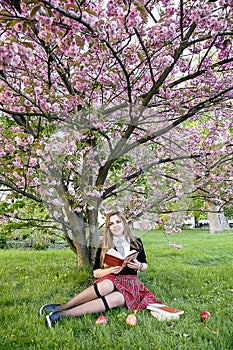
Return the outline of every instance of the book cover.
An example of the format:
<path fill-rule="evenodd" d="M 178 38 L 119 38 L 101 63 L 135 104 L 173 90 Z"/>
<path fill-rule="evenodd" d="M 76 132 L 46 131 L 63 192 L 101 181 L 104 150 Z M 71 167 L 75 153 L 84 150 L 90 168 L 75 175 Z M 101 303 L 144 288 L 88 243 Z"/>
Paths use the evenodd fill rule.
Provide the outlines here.
<path fill-rule="evenodd" d="M 137 257 L 138 253 L 136 250 L 132 250 L 127 254 L 123 257 L 121 255 L 118 251 L 112 248 L 108 250 L 105 256 L 104 263 L 110 266 L 123 266 L 123 267 L 127 265 L 127 263 Z"/>
<path fill-rule="evenodd" d="M 161 314 L 171 315 L 175 315 L 178 316 L 183 314 L 184 312 L 184 311 L 173 307 L 162 304 L 157 304 L 158 303 L 154 304 L 149 304 L 146 308 L 152 311 L 155 311 Z"/>

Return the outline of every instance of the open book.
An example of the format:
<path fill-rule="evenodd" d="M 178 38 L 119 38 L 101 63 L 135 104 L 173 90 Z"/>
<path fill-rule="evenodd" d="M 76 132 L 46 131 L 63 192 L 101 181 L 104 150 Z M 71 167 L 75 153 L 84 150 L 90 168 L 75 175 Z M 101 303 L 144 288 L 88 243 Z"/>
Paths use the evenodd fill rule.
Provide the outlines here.
<path fill-rule="evenodd" d="M 137 257 L 138 253 L 138 251 L 134 250 L 130 250 L 130 252 L 123 257 L 121 255 L 118 251 L 112 248 L 110 248 L 106 253 L 104 261 L 104 263 L 112 267 L 113 266 L 121 266 L 123 267 L 127 265 L 127 263 Z"/>
<path fill-rule="evenodd" d="M 180 315 L 182 315 L 184 312 L 185 311 L 162 304 L 154 303 L 156 304 L 150 304 L 146 307 L 151 311 L 152 316 L 157 318 L 157 319 L 161 321 L 171 319 L 178 319 Z"/>

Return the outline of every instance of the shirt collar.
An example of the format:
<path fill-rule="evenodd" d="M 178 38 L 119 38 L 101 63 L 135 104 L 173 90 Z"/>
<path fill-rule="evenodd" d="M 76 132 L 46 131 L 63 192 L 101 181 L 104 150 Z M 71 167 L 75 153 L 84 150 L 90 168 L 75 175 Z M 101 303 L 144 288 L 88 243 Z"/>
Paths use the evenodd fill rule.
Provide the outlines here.
<path fill-rule="evenodd" d="M 124 245 L 129 244 L 129 243 L 124 235 L 123 235 L 119 237 L 113 236 L 113 242 L 115 246 L 116 246 L 119 239 L 122 239 L 123 240 L 122 245 Z"/>

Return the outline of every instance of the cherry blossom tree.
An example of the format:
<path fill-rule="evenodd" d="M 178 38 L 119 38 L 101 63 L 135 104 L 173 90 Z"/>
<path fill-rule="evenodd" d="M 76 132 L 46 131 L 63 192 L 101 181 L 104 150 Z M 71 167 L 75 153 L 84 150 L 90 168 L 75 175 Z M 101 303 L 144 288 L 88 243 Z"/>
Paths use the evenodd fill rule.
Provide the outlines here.
<path fill-rule="evenodd" d="M 224 207 L 232 206 L 232 101 L 233 82 L 232 77 L 233 58 L 232 37 L 233 31 L 232 16 L 233 0 L 210 1 L 130 0 L 38 1 L 11 1 L 2 1 L 0 7 L 1 44 L 0 49 L 1 172 L 0 181 L 1 188 L 9 194 L 45 205 L 57 227 L 62 230 L 66 239 L 78 257 L 78 266 L 92 261 L 99 241 L 98 215 L 111 207 L 122 208 L 130 219 L 145 215 L 164 227 L 168 235 L 181 230 L 183 215 L 193 210 L 192 203 L 197 197 L 211 204 L 212 212 L 223 212 Z M 20 216 L 15 212 L 10 215 L 20 220 Z M 2 220 L 8 219 L 3 215 Z"/>

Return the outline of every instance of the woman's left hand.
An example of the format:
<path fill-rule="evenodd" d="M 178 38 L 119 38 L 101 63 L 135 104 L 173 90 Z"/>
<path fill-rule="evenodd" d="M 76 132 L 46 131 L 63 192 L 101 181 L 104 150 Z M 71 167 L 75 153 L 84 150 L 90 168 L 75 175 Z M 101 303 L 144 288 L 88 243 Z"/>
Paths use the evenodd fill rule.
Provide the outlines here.
<path fill-rule="evenodd" d="M 127 262 L 127 267 L 131 268 L 137 271 L 141 266 L 141 263 L 136 259 L 131 260 L 128 264 Z"/>

